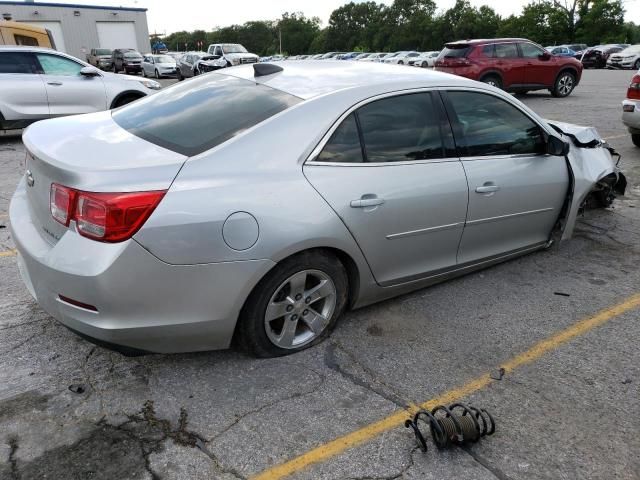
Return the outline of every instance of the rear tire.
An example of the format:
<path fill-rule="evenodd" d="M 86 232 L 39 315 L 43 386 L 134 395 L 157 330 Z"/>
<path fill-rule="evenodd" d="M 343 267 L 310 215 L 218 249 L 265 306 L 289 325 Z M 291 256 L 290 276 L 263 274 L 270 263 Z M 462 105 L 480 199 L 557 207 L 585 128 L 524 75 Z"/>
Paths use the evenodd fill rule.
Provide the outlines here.
<path fill-rule="evenodd" d="M 177 78 L 178 76 L 178 81 L 183 81 L 185 79 L 183 75 L 182 74 L 180 69 L 178 69 Z"/>
<path fill-rule="evenodd" d="M 557 79 L 551 92 L 552 96 L 558 98 L 562 98 L 566 97 L 571 94 L 571 93 L 575 87 L 575 75 L 568 71 L 564 71 L 566 72 L 561 72 Z"/>
<path fill-rule="evenodd" d="M 143 68 L 142 73 L 143 77 L 146 78 L 147 78 L 146 70 L 144 69 Z"/>
<path fill-rule="evenodd" d="M 632 137 L 632 141 L 636 147 L 640 147 L 640 134 L 632 134 L 631 137 Z"/>
<path fill-rule="evenodd" d="M 348 293 L 348 276 L 343 264 L 330 253 L 320 250 L 313 250 L 298 254 L 281 262 L 259 282 L 247 299 L 240 315 L 234 339 L 240 348 L 257 357 L 277 357 L 301 351 L 324 340 L 333 328 L 347 305 Z M 315 321 L 315 329 L 311 329 L 310 324 Z M 320 285 L 322 288 L 312 292 Z"/>
<path fill-rule="evenodd" d="M 503 88 L 502 80 L 496 75 L 487 75 L 484 77 L 479 81 L 495 87 L 500 89 L 504 89 Z"/>
<path fill-rule="evenodd" d="M 116 64 L 114 63 L 112 66 L 112 72 L 115 74 L 119 73 L 118 72 Z"/>

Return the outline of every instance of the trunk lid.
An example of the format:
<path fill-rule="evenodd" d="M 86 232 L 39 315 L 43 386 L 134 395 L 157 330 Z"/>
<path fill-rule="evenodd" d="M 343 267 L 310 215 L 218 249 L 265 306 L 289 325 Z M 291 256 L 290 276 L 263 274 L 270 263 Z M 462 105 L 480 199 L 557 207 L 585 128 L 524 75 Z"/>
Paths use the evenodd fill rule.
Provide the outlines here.
<path fill-rule="evenodd" d="M 93 192 L 130 192 L 168 189 L 187 157 L 150 143 L 131 134 L 117 125 L 111 118 L 111 112 L 100 113 L 55 119 L 34 123 L 23 133 L 23 141 L 27 151 L 26 161 L 27 195 L 34 223 L 41 227 L 41 234 L 49 243 L 55 244 L 68 229 L 53 219 L 50 210 L 50 184 L 55 183 L 81 190 Z"/>

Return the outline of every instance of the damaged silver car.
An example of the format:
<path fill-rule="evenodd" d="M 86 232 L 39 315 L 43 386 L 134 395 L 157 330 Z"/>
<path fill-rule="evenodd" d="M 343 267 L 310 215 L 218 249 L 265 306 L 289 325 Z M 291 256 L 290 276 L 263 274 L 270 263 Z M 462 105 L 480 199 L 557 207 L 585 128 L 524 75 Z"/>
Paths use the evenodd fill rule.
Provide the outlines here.
<path fill-rule="evenodd" d="M 482 83 L 423 69 L 404 69 L 375 63 L 299 61 L 285 65 L 261 64 L 217 70 L 115 111 L 40 122 L 27 129 L 23 137 L 27 151 L 26 170 L 10 205 L 10 223 L 25 284 L 45 311 L 79 334 L 127 351 L 176 352 L 226 348 L 234 341 L 257 356 L 284 355 L 309 347 L 325 338 L 346 308 L 360 307 L 550 246 L 554 238 L 570 238 L 579 211 L 589 202 L 607 206 L 626 184 L 607 145 L 590 129 L 545 121 L 511 95 Z"/>

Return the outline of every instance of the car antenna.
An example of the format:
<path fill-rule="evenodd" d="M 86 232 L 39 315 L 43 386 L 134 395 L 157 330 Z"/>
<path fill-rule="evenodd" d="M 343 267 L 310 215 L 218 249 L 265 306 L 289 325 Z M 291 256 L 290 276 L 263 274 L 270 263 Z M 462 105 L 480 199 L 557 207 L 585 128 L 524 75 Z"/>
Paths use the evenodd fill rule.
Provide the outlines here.
<path fill-rule="evenodd" d="M 254 73 L 254 77 L 258 77 L 265 76 L 277 73 L 283 71 L 282 67 L 277 65 L 266 63 L 257 63 L 253 65 Z"/>

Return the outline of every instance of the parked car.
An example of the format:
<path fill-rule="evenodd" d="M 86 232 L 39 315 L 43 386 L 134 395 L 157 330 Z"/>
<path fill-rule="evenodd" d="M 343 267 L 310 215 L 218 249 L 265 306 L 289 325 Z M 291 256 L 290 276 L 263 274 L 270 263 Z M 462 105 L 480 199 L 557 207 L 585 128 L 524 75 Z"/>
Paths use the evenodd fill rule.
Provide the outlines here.
<path fill-rule="evenodd" d="M 623 110 L 622 121 L 628 129 L 631 134 L 633 143 L 638 147 L 640 147 L 640 69 L 633 77 L 627 91 L 626 99 L 623 102 Z"/>
<path fill-rule="evenodd" d="M 409 65 L 416 66 L 423 68 L 432 68 L 434 65 L 436 59 L 441 51 L 431 51 L 429 52 L 424 52 L 419 54 L 419 56 L 410 58 L 408 62 Z"/>
<path fill-rule="evenodd" d="M 112 53 L 111 66 L 113 73 L 117 73 L 123 71 L 127 74 L 138 73 L 142 73 L 142 60 L 143 58 L 141 54 L 135 50 L 131 49 L 115 49 Z"/>
<path fill-rule="evenodd" d="M 207 51 L 208 54 L 216 56 L 223 59 L 227 62 L 227 66 L 232 66 L 250 63 L 257 63 L 259 57 L 253 53 L 249 53 L 243 45 L 239 44 L 224 43 L 224 44 L 210 44 Z"/>
<path fill-rule="evenodd" d="M 321 57 L 325 54 L 316 54 L 311 56 L 311 60 L 317 60 L 321 59 Z"/>
<path fill-rule="evenodd" d="M 375 55 L 371 53 L 361 53 L 352 60 L 359 61 L 372 55 Z"/>
<path fill-rule="evenodd" d="M 388 56 L 393 54 L 383 52 L 379 52 L 377 53 L 373 53 L 366 57 L 358 60 L 361 61 L 366 62 L 381 63 L 384 58 Z"/>
<path fill-rule="evenodd" d="M 574 51 L 575 52 L 574 57 L 575 58 L 579 60 L 581 60 L 583 54 L 588 48 L 589 47 L 585 44 L 567 44 L 563 45 L 560 45 Z"/>
<path fill-rule="evenodd" d="M 158 79 L 165 77 L 173 77 L 177 76 L 177 64 L 173 57 L 165 54 L 148 54 L 143 57 L 142 66 L 142 73 L 144 77 L 153 76 Z"/>
<path fill-rule="evenodd" d="M 133 351 L 173 352 L 227 348 L 232 340 L 258 357 L 294 353 L 324 340 L 346 308 L 356 308 L 550 246 L 551 238 L 569 238 L 586 197 L 607 187 L 623 190 L 624 177 L 593 129 L 545 121 L 511 95 L 483 84 L 427 70 L 353 62 L 301 62 L 241 66 L 205 75 L 113 112 L 39 122 L 25 131 L 26 171 L 10 204 L 10 227 L 25 285 L 45 311 L 79 334 Z M 584 150 L 565 133 L 590 143 Z"/>
<path fill-rule="evenodd" d="M 564 46 L 551 46 L 544 48 L 548 51 L 553 55 L 557 56 L 574 57 L 575 59 L 576 52 Z"/>
<path fill-rule="evenodd" d="M 103 72 L 85 62 L 63 53 L 48 49 L 35 47 L 17 47 L 1 46 L 0 51 L 0 129 L 22 128 L 38 120 L 59 116 L 93 112 L 115 108 L 156 92 L 162 87 L 156 81 Z"/>
<path fill-rule="evenodd" d="M 382 60 L 383 63 L 391 64 L 395 64 L 402 65 L 409 64 L 410 59 L 417 58 L 420 54 L 414 51 L 400 51 L 390 56 L 384 57 Z"/>
<path fill-rule="evenodd" d="M 197 60 L 195 64 L 194 71 L 195 75 L 211 72 L 223 68 L 227 68 L 227 61 L 223 58 L 213 55 L 206 54 L 201 57 Z"/>
<path fill-rule="evenodd" d="M 610 55 L 622 51 L 623 47 L 617 45 L 600 45 L 587 49 L 581 59 L 584 68 L 605 68 Z"/>
<path fill-rule="evenodd" d="M 185 53 L 183 52 L 181 52 L 169 51 L 165 54 L 171 56 L 177 62 L 180 57 Z"/>
<path fill-rule="evenodd" d="M 331 59 L 335 57 L 341 53 L 339 52 L 330 52 L 323 54 L 320 58 L 320 60 L 326 60 Z"/>
<path fill-rule="evenodd" d="M 179 81 L 192 77 L 199 74 L 199 72 L 196 67 L 199 60 L 203 57 L 210 55 L 205 52 L 186 52 L 177 62 L 177 74 Z"/>
<path fill-rule="evenodd" d="M 632 45 L 617 53 L 610 54 L 605 65 L 609 68 L 628 68 L 636 70 L 640 70 L 640 45 Z"/>
<path fill-rule="evenodd" d="M 548 89 L 554 97 L 567 97 L 580 82 L 583 67 L 581 63 L 574 58 L 553 56 L 539 45 L 525 39 L 506 39 L 458 41 L 446 44 L 435 63 L 436 70 L 455 74 L 483 82 L 511 92 L 525 93 L 532 90 Z"/>
<path fill-rule="evenodd" d="M 353 60 L 361 54 L 361 52 L 357 52 L 355 51 L 353 52 L 349 52 L 342 55 L 340 59 L 343 60 Z"/>
<path fill-rule="evenodd" d="M 98 68 L 102 70 L 109 70 L 112 66 L 112 49 L 92 48 L 87 56 L 87 63 Z"/>

